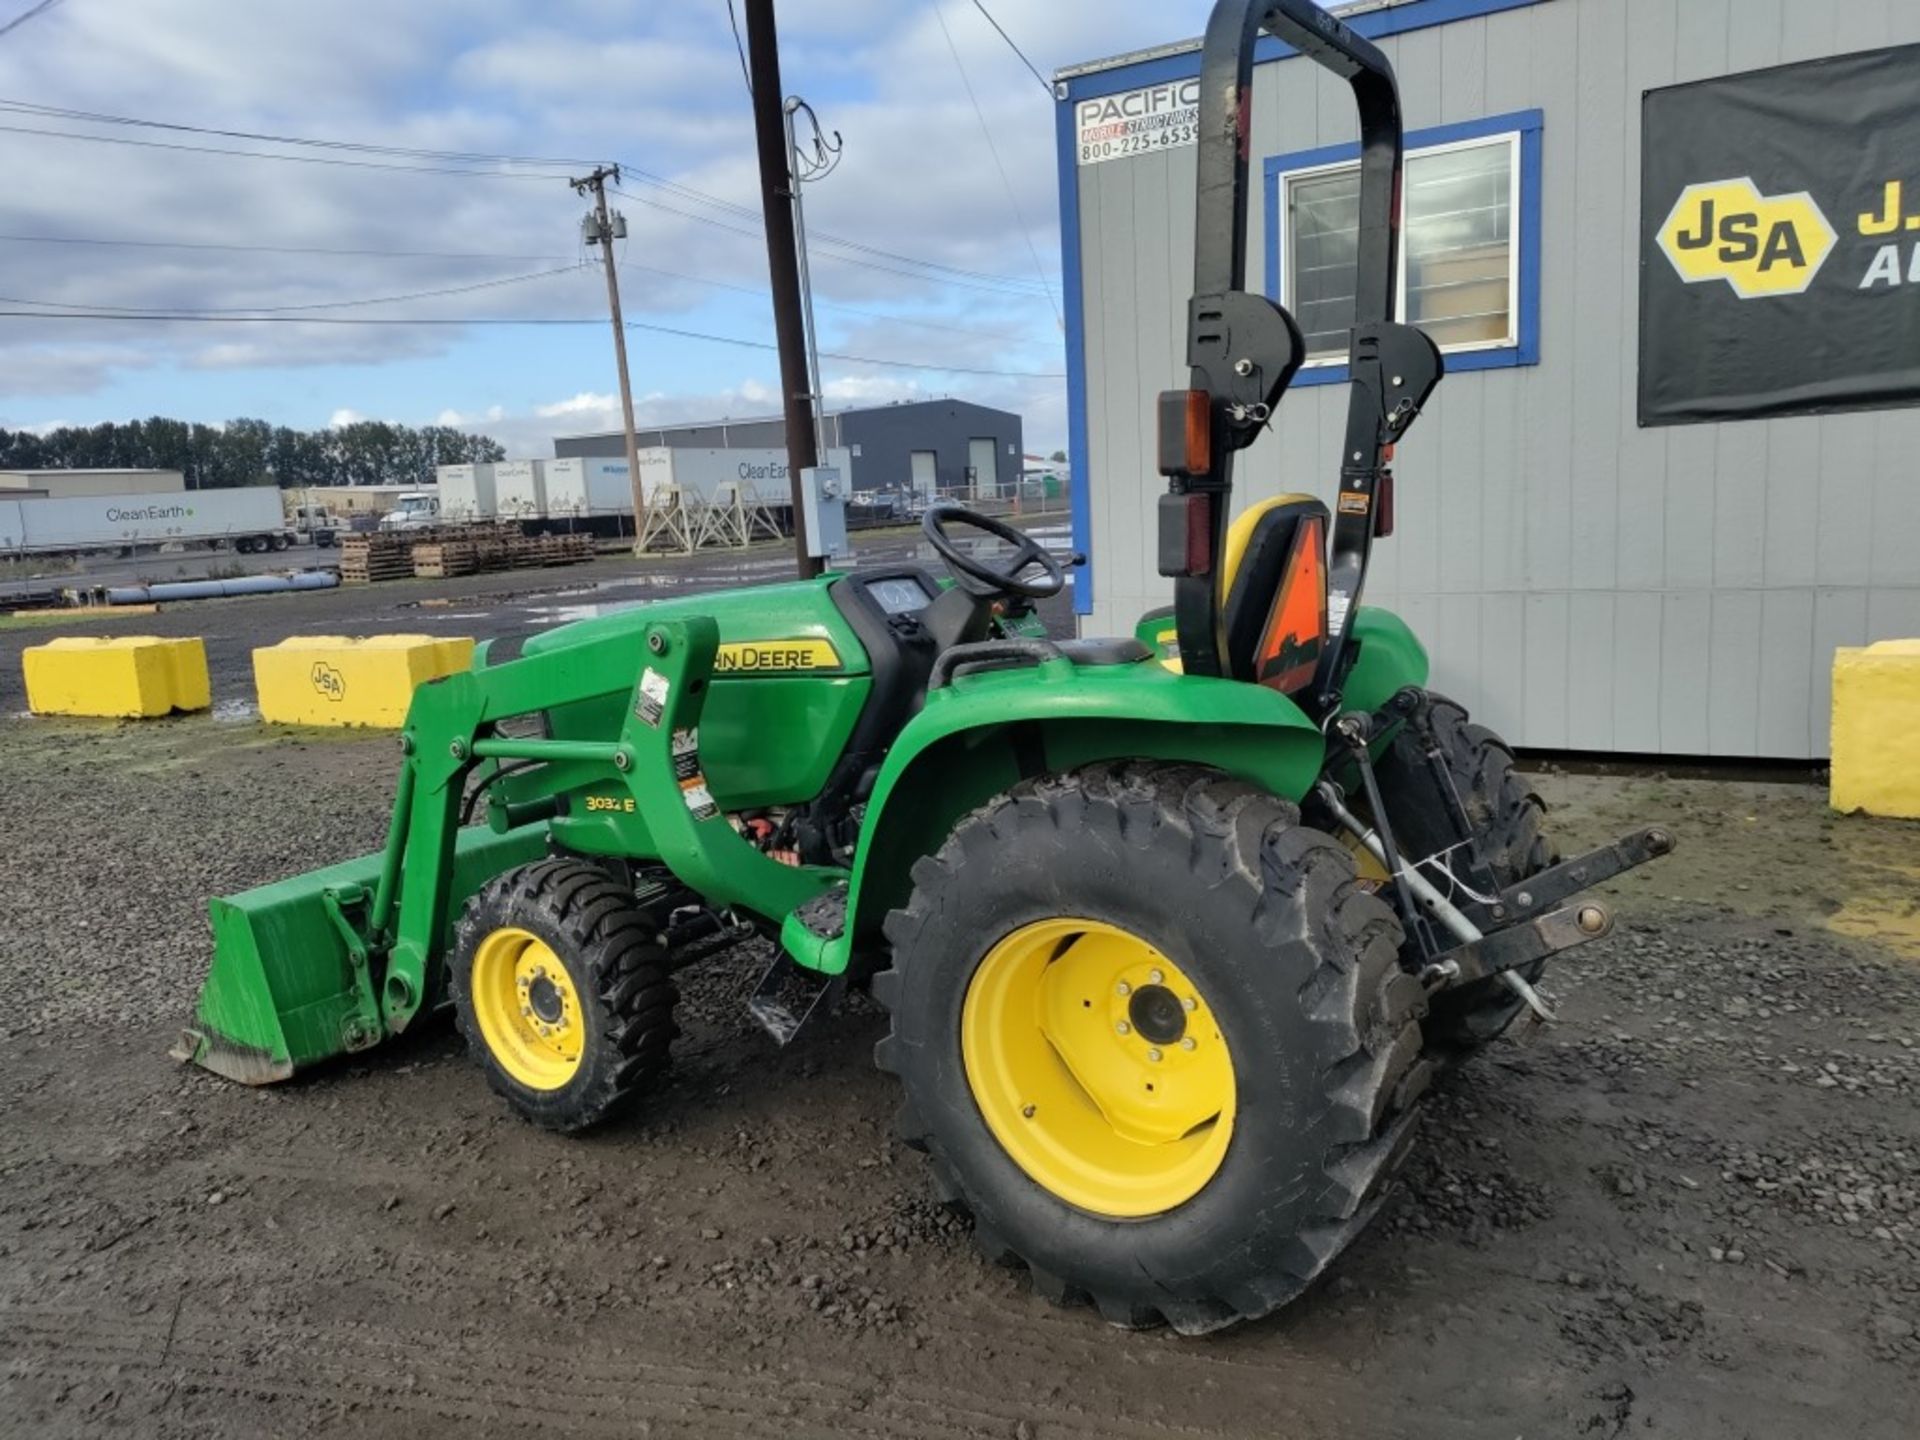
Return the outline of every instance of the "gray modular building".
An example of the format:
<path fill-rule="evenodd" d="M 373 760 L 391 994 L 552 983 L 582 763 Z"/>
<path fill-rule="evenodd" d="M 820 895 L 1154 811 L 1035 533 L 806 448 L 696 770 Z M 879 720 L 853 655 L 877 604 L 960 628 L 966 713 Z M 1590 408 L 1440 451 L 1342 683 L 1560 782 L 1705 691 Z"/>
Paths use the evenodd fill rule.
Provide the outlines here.
<path fill-rule="evenodd" d="M 839 411 L 825 416 L 826 445 L 849 450 L 853 472 L 849 483 L 857 490 L 916 490 L 925 498 L 938 494 L 986 497 L 1011 493 L 1021 477 L 1023 460 L 1022 420 L 1018 415 L 960 400 L 938 399 Z M 786 445 L 784 418 L 769 416 L 638 430 L 638 447 L 780 449 Z M 555 458 L 624 456 L 624 436 L 619 431 L 555 438 Z"/>
<path fill-rule="evenodd" d="M 1396 533 L 1376 547 L 1367 600 L 1402 612 L 1431 650 L 1434 683 L 1525 747 L 1603 752 L 1797 758 L 1825 756 L 1834 647 L 1920 634 L 1920 498 L 1910 477 L 1920 440 L 1920 233 L 1920 47 L 1920 9 L 1909 0 L 1404 0 L 1333 7 L 1397 67 L 1409 137 L 1401 313 L 1443 345 L 1449 373 L 1399 452 Z M 1062 70 L 1056 78 L 1076 544 L 1095 561 L 1076 594 L 1089 633 L 1122 632 L 1172 591 L 1155 570 L 1155 396 L 1188 385 L 1183 353 L 1192 268 L 1198 45 L 1195 41 Z M 1345 84 L 1268 37 L 1255 64 L 1247 280 L 1297 317 L 1310 354 L 1268 433 L 1240 458 L 1236 503 L 1296 490 L 1333 500 L 1346 407 L 1358 124 Z"/>

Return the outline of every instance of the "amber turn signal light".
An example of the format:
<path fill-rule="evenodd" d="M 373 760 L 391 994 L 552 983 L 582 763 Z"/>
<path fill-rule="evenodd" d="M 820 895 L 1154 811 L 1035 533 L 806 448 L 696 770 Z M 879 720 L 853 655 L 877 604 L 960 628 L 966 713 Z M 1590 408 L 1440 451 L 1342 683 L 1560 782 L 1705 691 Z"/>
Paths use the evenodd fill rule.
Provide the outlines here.
<path fill-rule="evenodd" d="M 1158 468 L 1163 475 L 1205 475 L 1211 470 L 1211 403 L 1208 391 L 1191 390 L 1161 391 L 1158 402 Z"/>

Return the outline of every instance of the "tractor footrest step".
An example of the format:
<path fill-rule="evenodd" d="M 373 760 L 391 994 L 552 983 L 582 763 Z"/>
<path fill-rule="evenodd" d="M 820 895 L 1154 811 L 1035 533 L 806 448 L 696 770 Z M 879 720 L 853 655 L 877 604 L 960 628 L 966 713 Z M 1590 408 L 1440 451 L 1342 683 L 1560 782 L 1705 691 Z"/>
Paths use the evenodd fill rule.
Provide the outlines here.
<path fill-rule="evenodd" d="M 808 931 L 823 940 L 839 939 L 845 929 L 848 894 L 848 886 L 844 882 L 835 885 L 820 895 L 798 907 L 796 914 Z"/>
<path fill-rule="evenodd" d="M 845 975 L 827 976 L 801 967 L 784 951 L 779 951 L 747 1003 L 750 1012 L 781 1047 L 789 1044 L 815 1016 L 831 1013 L 845 989 Z"/>

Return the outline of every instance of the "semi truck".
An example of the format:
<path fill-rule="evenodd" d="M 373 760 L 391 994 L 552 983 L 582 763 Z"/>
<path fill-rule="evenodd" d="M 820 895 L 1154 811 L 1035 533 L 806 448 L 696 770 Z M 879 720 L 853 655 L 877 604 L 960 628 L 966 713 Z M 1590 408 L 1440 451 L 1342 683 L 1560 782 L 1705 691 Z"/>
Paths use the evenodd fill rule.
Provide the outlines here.
<path fill-rule="evenodd" d="M 440 521 L 441 508 L 438 495 L 430 490 L 401 492 L 396 498 L 394 508 L 381 518 L 379 528 L 382 533 L 406 532 L 434 528 Z"/>
<path fill-rule="evenodd" d="M 337 517 L 324 505 L 294 505 L 289 514 L 296 544 L 312 544 L 320 549 L 334 546 L 340 530 L 347 528 L 342 517 Z"/>
<path fill-rule="evenodd" d="M 228 546 L 243 554 L 285 549 L 295 541 L 295 532 L 286 522 L 279 490 L 269 485 L 214 490 L 57 498 L 0 499 L 0 555 L 82 553 L 113 550 L 134 553 L 170 544 Z"/>

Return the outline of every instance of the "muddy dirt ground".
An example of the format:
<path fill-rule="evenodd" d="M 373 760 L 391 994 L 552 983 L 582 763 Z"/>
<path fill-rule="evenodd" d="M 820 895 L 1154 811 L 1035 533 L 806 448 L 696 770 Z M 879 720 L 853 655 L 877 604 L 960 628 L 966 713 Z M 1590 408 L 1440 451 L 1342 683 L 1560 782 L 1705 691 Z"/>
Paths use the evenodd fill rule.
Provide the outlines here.
<path fill-rule="evenodd" d="M 891 1142 L 892 1082 L 870 1066 L 881 1015 L 861 1000 L 784 1052 L 774 1049 L 743 1011 L 756 957 L 741 953 L 684 976 L 684 1030 L 670 1081 L 635 1120 L 585 1140 L 548 1137 L 506 1115 L 445 1028 L 289 1085 L 251 1092 L 166 1059 L 208 960 L 204 899 L 375 847 L 391 792 L 392 739 L 317 737 L 205 716 L 140 725 L 0 719 L 0 831 L 9 838 L 0 920 L 0 1433 L 28 1436 L 829 1435 L 1055 1437 L 1911 1436 L 1920 1375 L 1920 827 L 1828 815 L 1814 786 L 1545 773 L 1558 836 L 1572 846 L 1659 818 L 1682 835 L 1682 852 L 1615 885 L 1620 930 L 1549 973 L 1562 1025 L 1501 1042 L 1440 1087 L 1399 1194 L 1321 1285 L 1279 1316 L 1203 1341 L 1119 1332 L 1031 1297 L 1023 1277 L 978 1261 L 962 1227 L 926 1199 L 921 1158 Z M 18 684 L 10 632 L 0 674 Z"/>

